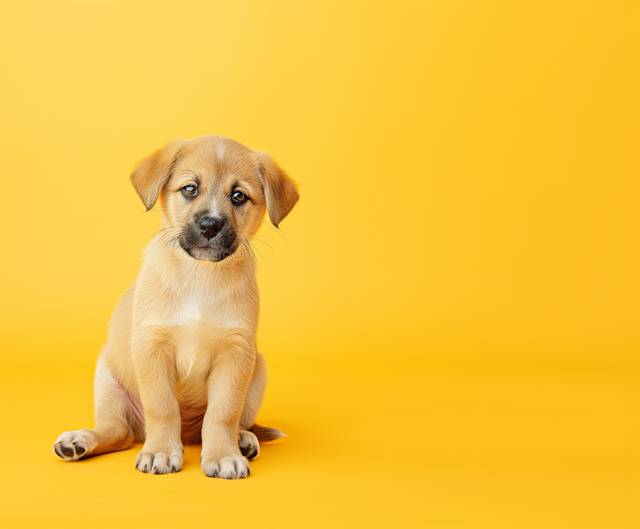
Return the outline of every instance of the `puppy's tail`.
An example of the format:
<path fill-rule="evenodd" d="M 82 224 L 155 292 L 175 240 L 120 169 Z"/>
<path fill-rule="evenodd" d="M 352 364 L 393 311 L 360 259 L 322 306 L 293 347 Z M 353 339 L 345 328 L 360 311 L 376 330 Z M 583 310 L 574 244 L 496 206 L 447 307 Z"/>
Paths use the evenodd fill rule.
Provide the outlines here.
<path fill-rule="evenodd" d="M 265 427 L 257 424 L 253 424 L 253 426 L 249 430 L 254 433 L 260 442 L 271 441 L 277 439 L 281 437 L 288 437 L 286 434 L 274 428 Z"/>

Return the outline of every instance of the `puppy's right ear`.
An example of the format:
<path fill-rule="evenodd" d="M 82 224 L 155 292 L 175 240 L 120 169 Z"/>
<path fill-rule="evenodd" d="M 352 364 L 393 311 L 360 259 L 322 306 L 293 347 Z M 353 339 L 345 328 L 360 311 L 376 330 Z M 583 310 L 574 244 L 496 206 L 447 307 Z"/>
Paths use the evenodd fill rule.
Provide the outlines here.
<path fill-rule="evenodd" d="M 170 177 L 171 171 L 181 149 L 187 142 L 186 140 L 179 138 L 168 143 L 163 147 L 141 161 L 136 167 L 130 177 L 133 185 L 148 211 L 154 206 L 164 186 Z"/>

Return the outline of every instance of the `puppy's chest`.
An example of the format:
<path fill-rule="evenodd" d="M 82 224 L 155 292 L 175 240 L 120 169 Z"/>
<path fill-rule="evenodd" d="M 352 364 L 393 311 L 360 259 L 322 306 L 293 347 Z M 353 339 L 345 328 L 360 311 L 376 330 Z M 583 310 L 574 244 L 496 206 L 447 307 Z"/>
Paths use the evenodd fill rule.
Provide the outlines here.
<path fill-rule="evenodd" d="M 231 299 L 223 294 L 213 294 L 195 291 L 175 298 L 162 312 L 161 319 L 165 325 L 181 327 L 180 326 L 194 327 L 203 324 L 207 326 L 234 327 L 241 326 L 247 322 L 242 306 L 238 304 L 234 304 Z"/>
<path fill-rule="evenodd" d="M 227 299 L 221 296 L 216 297 L 194 296 L 181 298 L 176 305 L 175 312 L 170 318 L 175 350 L 175 362 L 179 381 L 201 379 L 206 376 L 209 371 L 212 360 L 220 346 L 224 343 L 224 338 L 228 332 L 240 330 L 251 334 L 250 324 L 243 308 L 234 305 Z"/>

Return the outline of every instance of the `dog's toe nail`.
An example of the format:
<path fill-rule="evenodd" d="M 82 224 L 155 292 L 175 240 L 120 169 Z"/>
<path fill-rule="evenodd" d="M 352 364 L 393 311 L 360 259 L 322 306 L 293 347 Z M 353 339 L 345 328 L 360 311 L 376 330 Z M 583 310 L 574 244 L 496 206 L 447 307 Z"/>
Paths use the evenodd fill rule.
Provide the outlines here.
<path fill-rule="evenodd" d="M 60 447 L 63 454 L 68 457 L 72 457 L 74 456 L 74 452 L 73 449 L 68 447 L 64 445 L 60 445 L 62 446 Z"/>
<path fill-rule="evenodd" d="M 247 456 L 251 448 L 250 446 L 240 446 L 240 450 L 243 456 Z"/>
<path fill-rule="evenodd" d="M 254 448 L 250 455 L 246 457 L 250 460 L 251 460 L 257 456 L 258 451 Z M 245 455 L 247 454 L 242 454 Z"/>
<path fill-rule="evenodd" d="M 85 451 L 86 451 L 84 447 L 77 445 L 76 446 L 76 452 L 79 456 L 85 453 Z"/>

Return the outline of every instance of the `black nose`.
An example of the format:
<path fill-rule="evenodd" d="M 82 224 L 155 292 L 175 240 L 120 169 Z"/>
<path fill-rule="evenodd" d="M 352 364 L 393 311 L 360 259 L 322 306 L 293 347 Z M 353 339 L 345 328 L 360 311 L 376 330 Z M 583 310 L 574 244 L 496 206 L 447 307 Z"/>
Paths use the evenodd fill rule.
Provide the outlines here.
<path fill-rule="evenodd" d="M 224 219 L 216 219 L 209 217 L 205 217 L 200 219 L 198 223 L 198 228 L 203 235 L 208 239 L 215 237 L 224 225 Z"/>

